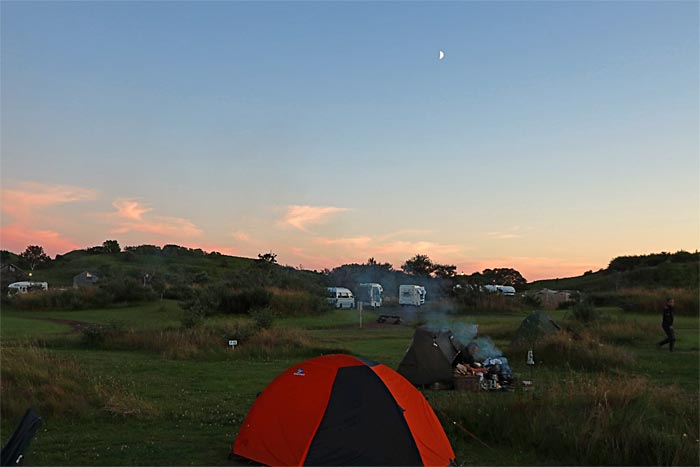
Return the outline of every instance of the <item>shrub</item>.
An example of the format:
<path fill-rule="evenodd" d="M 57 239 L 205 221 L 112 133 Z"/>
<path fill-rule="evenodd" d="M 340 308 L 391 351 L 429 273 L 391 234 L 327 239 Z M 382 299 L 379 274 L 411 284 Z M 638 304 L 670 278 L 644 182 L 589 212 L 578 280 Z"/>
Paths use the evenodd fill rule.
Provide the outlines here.
<path fill-rule="evenodd" d="M 202 323 L 206 315 L 206 310 L 199 298 L 195 298 L 190 302 L 188 302 L 182 306 L 183 310 L 183 316 L 181 320 L 182 325 L 186 328 L 192 328 Z"/>
<path fill-rule="evenodd" d="M 316 315 L 328 310 L 328 303 L 322 295 L 303 290 L 287 290 L 275 288 L 272 291 L 270 306 L 275 313 L 279 316 L 291 316 Z"/>
<path fill-rule="evenodd" d="M 37 310 L 68 309 L 75 310 L 93 308 L 102 308 L 108 306 L 113 300 L 113 296 L 107 291 L 98 287 L 88 287 L 84 288 L 59 290 L 54 290 L 16 295 L 11 299 L 16 308 L 23 310 Z"/>
<path fill-rule="evenodd" d="M 219 292 L 221 298 L 219 310 L 225 313 L 236 314 L 242 314 L 247 313 L 251 310 L 257 308 L 266 308 L 270 305 L 272 294 L 264 288 L 256 287 L 258 288 L 247 289 L 236 291 L 229 289 L 220 289 Z"/>
<path fill-rule="evenodd" d="M 571 311 L 573 318 L 581 322 L 585 323 L 589 323 L 598 320 L 600 316 L 598 311 L 593 306 L 590 301 L 586 300 L 578 303 L 573 306 Z"/>
<path fill-rule="evenodd" d="M 90 348 L 101 348 L 104 344 L 108 337 L 112 337 L 120 335 L 124 333 L 125 326 L 122 322 L 114 321 L 106 325 L 94 324 L 89 325 L 82 329 L 81 334 L 81 340 L 84 345 Z"/>
<path fill-rule="evenodd" d="M 267 329 L 271 328 L 275 317 L 274 312 L 269 308 L 264 308 L 260 309 L 251 310 L 250 315 L 253 320 L 258 328 L 263 329 Z"/>

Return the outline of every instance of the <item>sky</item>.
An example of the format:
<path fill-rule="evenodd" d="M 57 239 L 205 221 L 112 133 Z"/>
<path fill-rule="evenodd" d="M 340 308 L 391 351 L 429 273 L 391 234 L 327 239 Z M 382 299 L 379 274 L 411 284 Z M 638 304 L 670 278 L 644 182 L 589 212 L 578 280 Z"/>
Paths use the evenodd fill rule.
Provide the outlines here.
<path fill-rule="evenodd" d="M 614 256 L 697 249 L 700 242 L 699 91 L 700 15 L 698 2 L 113 2 L 5 2 L 0 3 L 1 202 L 0 247 L 16 252 L 36 243 L 53 255 L 115 239 L 123 246 L 172 243 L 248 257 L 273 250 L 282 264 L 318 269 L 375 258 L 398 267 L 417 253 L 467 273 L 494 267 L 515 267 L 529 280 L 577 275 L 605 267 Z"/>

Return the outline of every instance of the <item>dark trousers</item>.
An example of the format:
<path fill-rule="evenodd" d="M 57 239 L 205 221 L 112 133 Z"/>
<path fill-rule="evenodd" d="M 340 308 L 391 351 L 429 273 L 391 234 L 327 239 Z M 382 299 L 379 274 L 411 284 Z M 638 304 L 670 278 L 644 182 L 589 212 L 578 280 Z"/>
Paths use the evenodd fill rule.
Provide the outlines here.
<path fill-rule="evenodd" d="M 667 338 L 659 342 L 657 345 L 662 346 L 668 343 L 669 345 L 669 351 L 673 352 L 676 339 L 675 336 L 675 332 L 673 326 L 663 325 L 663 329 L 667 336 Z"/>

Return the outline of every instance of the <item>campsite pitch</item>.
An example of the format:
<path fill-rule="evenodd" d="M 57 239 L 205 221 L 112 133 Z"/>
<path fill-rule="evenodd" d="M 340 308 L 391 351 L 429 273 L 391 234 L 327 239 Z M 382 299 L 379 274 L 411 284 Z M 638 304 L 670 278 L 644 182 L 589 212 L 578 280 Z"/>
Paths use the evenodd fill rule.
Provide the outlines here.
<path fill-rule="evenodd" d="M 3 347 L 2 384 L 2 437 L 5 442 L 28 406 L 33 404 L 45 421 L 26 459 L 26 465 L 232 465 L 227 457 L 241 424 L 257 396 L 282 370 L 320 353 L 339 351 L 372 359 L 396 369 L 410 344 L 415 328 L 408 325 L 388 325 L 358 329 L 356 311 L 339 311 L 320 316 L 282 319 L 255 340 L 259 352 L 222 347 L 171 354 L 143 345 L 140 337 L 152 338 L 179 324 L 179 311 L 173 301 L 119 309 L 52 312 L 22 312 L 5 309 L 0 317 Z M 565 342 L 551 342 L 566 350 L 568 360 L 536 352 L 535 391 L 530 393 L 470 393 L 450 391 L 423 391 L 439 419 L 461 464 L 694 464 L 698 454 L 698 318 L 685 316 L 677 317 L 678 353 L 660 352 L 653 345 L 661 331 L 655 316 L 625 314 L 613 309 L 603 310 L 608 320 L 582 329 L 584 347 Z M 510 341 L 525 314 L 445 315 L 444 323 L 476 323 L 506 353 L 516 373 L 526 373 L 525 358 L 508 355 Z M 108 324 L 116 320 L 133 333 L 98 348 L 87 348 L 70 326 L 37 318 Z M 245 325 L 237 317 L 218 317 L 205 324 L 207 336 L 227 337 L 219 333 Z M 178 345 L 197 346 L 196 334 L 176 334 Z M 601 368 L 590 356 L 604 355 L 612 366 Z M 562 322 L 564 314 L 556 311 L 554 318 Z M 465 433 L 462 427 L 481 441 Z"/>

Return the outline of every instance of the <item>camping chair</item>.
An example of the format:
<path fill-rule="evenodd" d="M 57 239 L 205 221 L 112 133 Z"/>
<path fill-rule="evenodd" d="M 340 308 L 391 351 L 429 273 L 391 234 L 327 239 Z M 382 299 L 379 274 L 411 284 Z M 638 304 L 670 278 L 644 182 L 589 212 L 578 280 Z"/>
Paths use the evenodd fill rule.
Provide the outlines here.
<path fill-rule="evenodd" d="M 31 407 L 26 412 L 17 428 L 9 440 L 0 453 L 0 466 L 15 466 L 20 464 L 29 445 L 32 439 L 41 426 L 42 420 Z"/>

